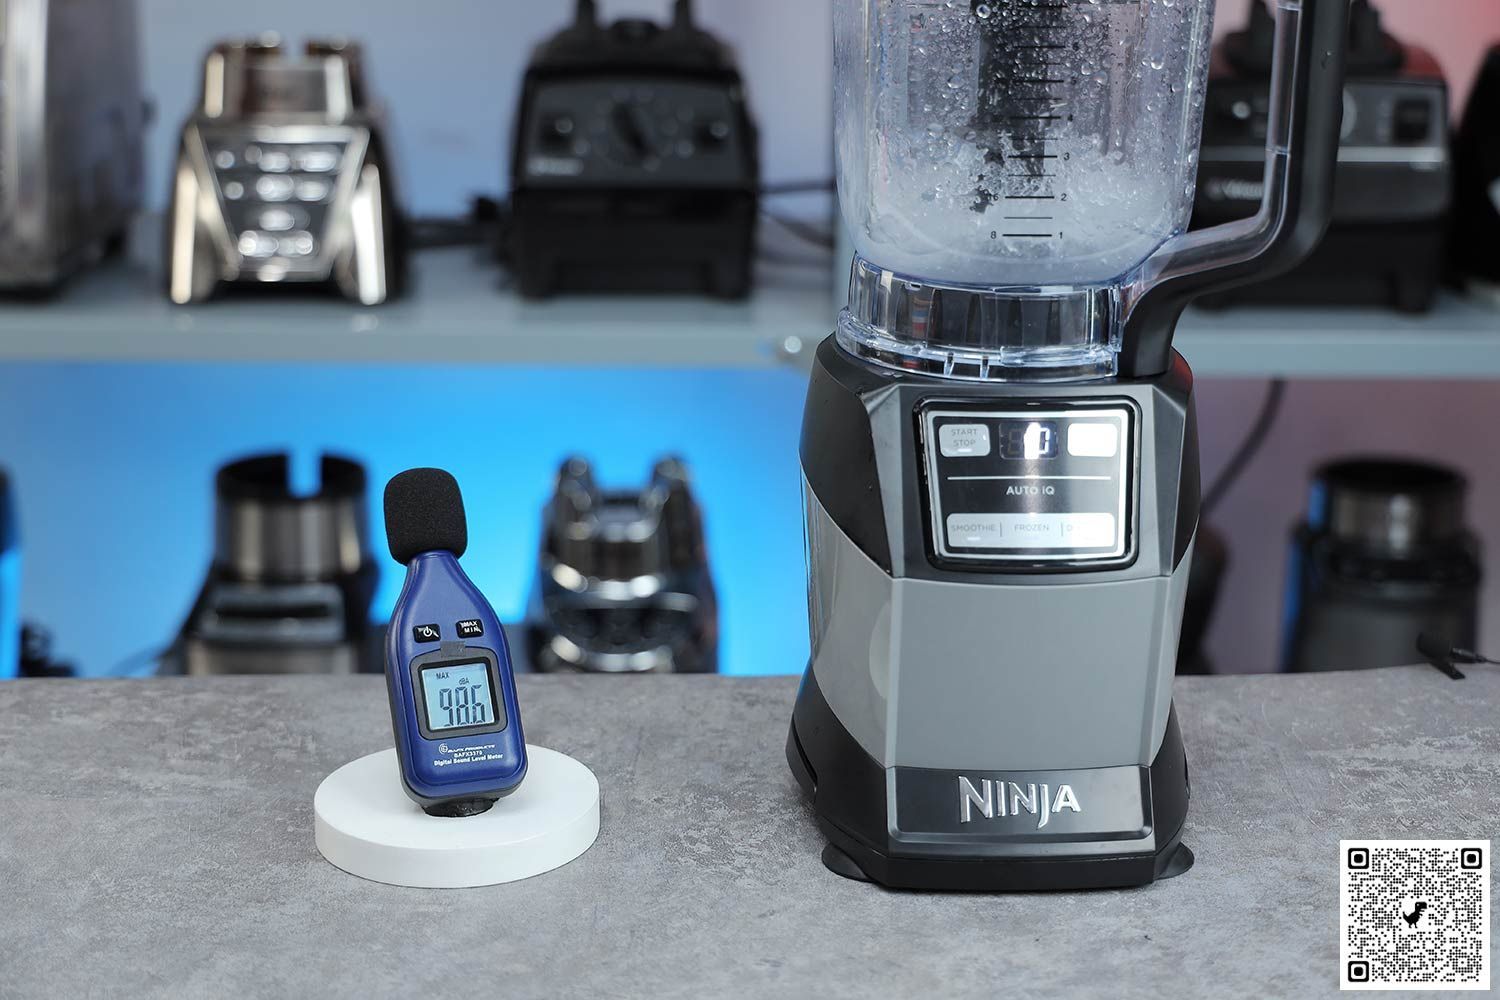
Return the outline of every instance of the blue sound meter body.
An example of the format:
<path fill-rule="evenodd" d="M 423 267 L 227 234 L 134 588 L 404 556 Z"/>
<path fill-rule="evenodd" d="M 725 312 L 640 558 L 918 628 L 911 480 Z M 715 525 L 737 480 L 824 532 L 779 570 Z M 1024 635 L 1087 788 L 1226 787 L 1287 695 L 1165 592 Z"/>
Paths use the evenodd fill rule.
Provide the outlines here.
<path fill-rule="evenodd" d="M 454 553 L 438 550 L 414 555 L 387 634 L 386 670 L 395 739 L 403 784 L 408 795 L 430 813 L 442 815 L 473 815 L 517 788 L 527 772 L 527 759 L 507 640 L 492 607 L 461 569 Z"/>

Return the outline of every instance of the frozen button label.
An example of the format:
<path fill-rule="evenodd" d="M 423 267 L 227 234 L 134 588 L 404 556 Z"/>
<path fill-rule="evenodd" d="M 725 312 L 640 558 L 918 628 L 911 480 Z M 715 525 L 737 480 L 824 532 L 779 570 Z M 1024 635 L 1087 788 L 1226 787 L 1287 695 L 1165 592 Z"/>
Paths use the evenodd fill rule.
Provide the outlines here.
<path fill-rule="evenodd" d="M 949 548 L 1036 549 L 1084 549 L 1117 547 L 1116 516 L 1108 513 L 1068 513 L 1064 514 L 950 514 L 946 520 Z"/>
<path fill-rule="evenodd" d="M 1112 458 L 1117 455 L 1119 448 L 1119 427 L 1114 423 L 1101 423 L 1073 422 L 1068 427 L 1067 440 L 1068 454 L 1073 457 L 1096 458 Z"/>
<path fill-rule="evenodd" d="M 989 456 L 991 449 L 990 432 L 988 426 L 983 424 L 946 424 L 939 429 L 939 443 L 942 456 L 951 458 L 956 457 L 980 457 Z"/>

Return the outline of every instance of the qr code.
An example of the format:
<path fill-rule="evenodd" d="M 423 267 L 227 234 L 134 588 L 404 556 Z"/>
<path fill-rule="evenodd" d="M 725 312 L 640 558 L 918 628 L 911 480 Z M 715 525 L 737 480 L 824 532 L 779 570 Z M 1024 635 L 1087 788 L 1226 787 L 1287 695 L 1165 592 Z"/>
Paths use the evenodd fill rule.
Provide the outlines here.
<path fill-rule="evenodd" d="M 1490 989 L 1490 841 L 1340 841 L 1340 985 L 1342 989 L 1485 990 Z"/>

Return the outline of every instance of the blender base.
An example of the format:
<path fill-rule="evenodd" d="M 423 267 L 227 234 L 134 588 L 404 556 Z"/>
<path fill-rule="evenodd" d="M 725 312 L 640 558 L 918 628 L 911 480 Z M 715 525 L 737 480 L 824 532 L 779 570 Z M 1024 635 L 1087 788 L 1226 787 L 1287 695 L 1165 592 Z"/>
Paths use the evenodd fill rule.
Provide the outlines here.
<path fill-rule="evenodd" d="M 1154 880 L 1170 879 L 1187 872 L 1195 862 L 1195 855 L 1187 845 L 1178 842 L 1175 848 L 1157 855 Z M 821 861 L 830 872 L 852 881 L 874 882 L 848 854 L 831 842 L 826 844 L 821 855 Z M 1048 885 L 1047 889 L 1057 888 Z M 981 888 L 970 891 L 983 891 Z"/>
<path fill-rule="evenodd" d="M 785 748 L 791 772 L 812 801 L 826 844 L 821 860 L 831 872 L 852 880 L 873 882 L 890 889 L 945 891 L 1048 891 L 1133 887 L 1180 875 L 1193 867 L 1194 854 L 1181 840 L 1189 793 L 1185 753 L 1174 711 L 1161 747 L 1151 768 L 1139 768 L 1147 828 L 1104 833 L 1087 842 L 1042 837 L 1027 839 L 1012 832 L 989 837 L 969 836 L 957 845 L 953 835 L 917 837 L 899 829 L 887 804 L 888 789 L 895 789 L 895 769 L 883 769 L 844 728 L 823 697 L 811 672 L 805 676 Z M 1170 830 L 1172 835 L 1158 839 L 1153 834 L 1158 829 Z M 1146 846 L 1146 850 L 1125 851 L 1126 845 Z M 914 850 L 913 839 L 928 841 Z"/>

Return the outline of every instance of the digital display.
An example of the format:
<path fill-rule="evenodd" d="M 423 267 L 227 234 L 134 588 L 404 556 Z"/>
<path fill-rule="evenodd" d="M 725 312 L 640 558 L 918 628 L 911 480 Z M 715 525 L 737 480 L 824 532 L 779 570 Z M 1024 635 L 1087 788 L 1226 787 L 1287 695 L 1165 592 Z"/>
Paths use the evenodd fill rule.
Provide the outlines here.
<path fill-rule="evenodd" d="M 1049 564 L 1122 562 L 1133 558 L 1134 512 L 1131 505 L 1133 404 L 1121 400 L 1113 405 L 1029 405 L 998 411 L 972 406 L 922 408 L 922 438 L 931 522 L 930 554 L 934 560 L 1023 564 L 1038 570 Z"/>
<path fill-rule="evenodd" d="M 488 664 L 483 661 L 469 663 L 452 664 L 423 668 L 420 672 L 429 730 L 438 731 L 493 724 L 497 720 Z"/>
<path fill-rule="evenodd" d="M 1045 421 L 1005 420 L 999 424 L 999 443 L 1000 457 L 1009 460 L 1055 459 L 1059 453 L 1059 427 L 1057 421 Z"/>

